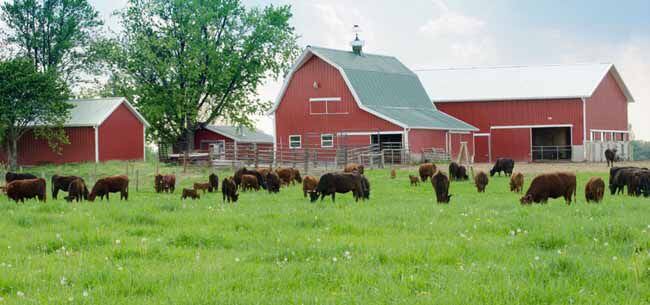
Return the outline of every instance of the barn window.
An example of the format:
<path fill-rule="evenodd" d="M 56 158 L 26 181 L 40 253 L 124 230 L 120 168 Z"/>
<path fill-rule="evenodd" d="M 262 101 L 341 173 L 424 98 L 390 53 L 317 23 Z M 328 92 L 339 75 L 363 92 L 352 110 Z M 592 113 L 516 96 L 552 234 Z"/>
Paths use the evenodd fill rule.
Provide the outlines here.
<path fill-rule="evenodd" d="M 289 138 L 289 148 L 292 149 L 300 149 L 301 147 L 301 136 L 299 135 L 290 135 Z"/>
<path fill-rule="evenodd" d="M 341 97 L 327 97 L 323 98 L 309 98 L 309 110 L 311 115 L 320 115 L 343 114 L 348 114 L 347 108 L 347 104 L 342 102 Z"/>
<path fill-rule="evenodd" d="M 321 137 L 321 147 L 324 148 L 331 148 L 335 145 L 334 144 L 333 134 L 322 134 Z"/>

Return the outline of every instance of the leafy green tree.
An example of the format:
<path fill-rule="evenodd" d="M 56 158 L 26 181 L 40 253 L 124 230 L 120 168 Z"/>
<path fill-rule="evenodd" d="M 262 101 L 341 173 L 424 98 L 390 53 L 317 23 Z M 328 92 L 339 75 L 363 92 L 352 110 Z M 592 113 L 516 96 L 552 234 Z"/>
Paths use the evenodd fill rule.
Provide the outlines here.
<path fill-rule="evenodd" d="M 80 73 L 89 72 L 95 67 L 93 63 L 97 62 L 96 54 L 93 43 L 97 38 L 102 22 L 96 10 L 85 0 L 12 0 L 1 5 L 0 12 L 0 17 L 6 24 L 9 29 L 5 38 L 5 44 L 18 50 L 18 55 L 27 58 L 42 72 L 56 71 L 67 81 L 72 83 L 79 79 Z"/>
<path fill-rule="evenodd" d="M 297 36 L 289 22 L 292 15 L 290 6 L 268 6 L 264 8 L 246 8 L 237 0 L 130 0 L 126 8 L 121 13 L 123 31 L 115 41 L 105 44 L 106 55 L 113 69 L 113 74 L 107 90 L 112 93 L 129 96 L 151 124 L 149 138 L 164 143 L 175 143 L 184 138 L 190 147 L 192 133 L 202 124 L 218 120 L 250 127 L 252 115 L 264 113 L 270 106 L 270 101 L 261 101 L 257 95 L 257 90 L 267 79 L 280 77 L 289 67 L 299 52 L 296 42 Z"/>
<path fill-rule="evenodd" d="M 68 142 L 62 126 L 69 117 L 70 104 L 66 103 L 69 93 L 66 85 L 55 72 L 39 72 L 33 64 L 30 59 L 15 59 L 13 60 L 0 62 L 0 129 L 2 133 L 2 144 L 7 156 L 9 168 L 16 168 L 17 164 L 18 142 L 25 133 L 32 130 L 36 137 L 47 139 L 50 146 L 53 150 L 60 150 L 60 145 Z"/>

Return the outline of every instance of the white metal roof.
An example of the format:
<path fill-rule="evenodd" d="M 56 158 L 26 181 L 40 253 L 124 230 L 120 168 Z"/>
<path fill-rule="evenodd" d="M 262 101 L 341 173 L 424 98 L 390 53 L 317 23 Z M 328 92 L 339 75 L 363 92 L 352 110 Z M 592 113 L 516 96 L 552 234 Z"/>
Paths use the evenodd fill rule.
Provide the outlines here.
<path fill-rule="evenodd" d="M 63 125 L 69 127 L 90 126 L 98 126 L 102 124 L 120 105 L 124 104 L 145 126 L 149 127 L 149 123 L 144 118 L 124 97 L 114 97 L 112 98 L 84 99 L 82 100 L 69 100 L 68 103 L 74 106 L 70 111 L 70 119 Z"/>
<path fill-rule="evenodd" d="M 581 64 L 526 66 L 480 67 L 450 68 L 426 69 L 416 71 L 433 102 L 491 101 L 508 100 L 533 100 L 575 98 L 589 98 L 610 70 L 629 102 L 635 101 L 613 64 L 600 63 L 596 64 Z"/>

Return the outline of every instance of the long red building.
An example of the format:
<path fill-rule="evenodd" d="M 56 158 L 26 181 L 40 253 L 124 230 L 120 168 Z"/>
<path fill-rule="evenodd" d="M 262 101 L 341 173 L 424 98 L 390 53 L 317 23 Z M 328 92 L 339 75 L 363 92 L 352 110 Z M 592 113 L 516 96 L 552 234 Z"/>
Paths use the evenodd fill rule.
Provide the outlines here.
<path fill-rule="evenodd" d="M 91 162 L 101 162 L 113 160 L 145 160 L 145 138 L 146 128 L 150 125 L 125 98 L 105 98 L 103 99 L 75 100 L 68 101 L 72 106 L 69 120 L 65 123 L 64 127 L 69 143 L 62 146 L 61 154 L 54 152 L 48 145 L 47 140 L 35 138 L 33 132 L 29 131 L 18 141 L 18 165 L 34 165 Z M 0 151 L 0 160 L 6 163 L 6 155 Z"/>
<path fill-rule="evenodd" d="M 393 147 L 407 148 L 415 159 L 423 150 L 435 148 L 456 155 L 461 141 L 472 142 L 472 132 L 477 128 L 437 110 L 415 74 L 394 57 L 369 54 L 360 51 L 345 51 L 314 47 L 307 47 L 288 75 L 274 107 L 275 144 L 277 149 L 330 148 L 389 144 Z"/>
<path fill-rule="evenodd" d="M 568 160 L 579 161 L 599 159 L 593 154 L 602 154 L 601 145 L 591 145 L 597 142 L 628 142 L 628 123 L 627 104 L 635 101 L 614 65 L 608 64 L 576 64 L 564 65 L 436 69 L 420 71 L 419 75 L 438 109 L 473 125 L 481 130 L 474 135 L 475 162 L 490 162 L 503 157 L 527 162 L 543 160 Z"/>

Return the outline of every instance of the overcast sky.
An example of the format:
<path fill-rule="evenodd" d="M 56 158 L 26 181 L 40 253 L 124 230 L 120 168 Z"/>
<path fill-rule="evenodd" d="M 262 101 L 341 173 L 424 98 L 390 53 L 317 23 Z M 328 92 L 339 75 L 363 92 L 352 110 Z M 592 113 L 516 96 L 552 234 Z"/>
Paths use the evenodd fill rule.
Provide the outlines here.
<path fill-rule="evenodd" d="M 650 140 L 650 41 L 650 0 L 610 1 L 579 0 L 565 1 L 556 0 L 542 1 L 496 0 L 487 1 L 465 0 L 434 0 L 384 1 L 372 0 L 299 0 L 293 1 L 243 0 L 248 5 L 292 4 L 294 15 L 293 23 L 300 38 L 300 46 L 313 45 L 343 49 L 347 49 L 352 38 L 352 26 L 357 23 L 363 28 L 362 37 L 366 42 L 365 51 L 395 56 L 412 69 L 451 66 L 550 64 L 585 62 L 606 62 L 615 63 L 638 103 L 629 106 L 629 119 L 638 138 Z M 125 6 L 126 0 L 90 0 L 102 14 L 107 24 L 117 30 L 118 21 L 110 13 Z M 281 81 L 271 81 L 258 93 L 266 99 L 275 100 Z M 261 118 L 257 126 L 267 131 L 272 132 L 271 119 Z"/>

